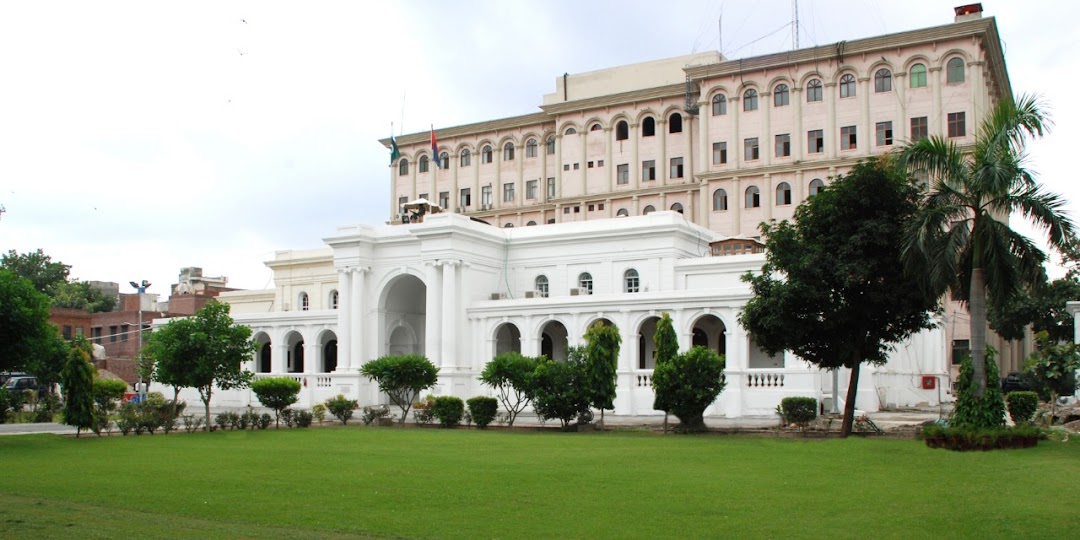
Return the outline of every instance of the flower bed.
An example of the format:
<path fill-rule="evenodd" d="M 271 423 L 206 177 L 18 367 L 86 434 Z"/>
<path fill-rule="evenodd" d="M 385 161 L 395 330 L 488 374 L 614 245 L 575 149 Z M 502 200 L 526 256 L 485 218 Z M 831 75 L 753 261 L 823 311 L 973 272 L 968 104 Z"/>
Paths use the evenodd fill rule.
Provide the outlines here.
<path fill-rule="evenodd" d="M 947 427 L 935 424 L 926 427 L 923 432 L 923 437 L 928 447 L 933 448 L 941 448 L 958 451 L 1009 449 L 1030 448 L 1036 446 L 1043 433 L 1038 428 L 1029 425 L 989 430 L 976 430 L 960 427 Z"/>

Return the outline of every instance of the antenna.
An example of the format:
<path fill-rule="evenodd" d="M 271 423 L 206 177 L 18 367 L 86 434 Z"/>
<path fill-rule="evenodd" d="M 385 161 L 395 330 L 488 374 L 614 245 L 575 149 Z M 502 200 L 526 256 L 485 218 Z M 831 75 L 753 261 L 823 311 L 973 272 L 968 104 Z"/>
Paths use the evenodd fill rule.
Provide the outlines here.
<path fill-rule="evenodd" d="M 723 57 L 724 50 L 722 38 L 722 6 L 721 9 L 721 13 L 718 18 L 718 49 Z"/>
<path fill-rule="evenodd" d="M 799 49 L 799 23 L 798 4 L 798 0 L 792 0 L 793 12 L 792 39 L 793 49 Z"/>

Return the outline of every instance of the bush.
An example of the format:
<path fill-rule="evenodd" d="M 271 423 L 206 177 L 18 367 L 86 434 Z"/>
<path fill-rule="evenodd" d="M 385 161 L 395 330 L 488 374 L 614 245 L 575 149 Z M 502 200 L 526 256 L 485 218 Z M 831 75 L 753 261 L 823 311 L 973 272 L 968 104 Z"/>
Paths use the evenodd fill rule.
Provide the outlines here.
<path fill-rule="evenodd" d="M 6 423 L 10 414 L 16 409 L 15 404 L 15 399 L 7 391 L 4 387 L 0 386 L 0 424 Z"/>
<path fill-rule="evenodd" d="M 311 410 L 314 419 L 321 423 L 325 420 L 325 417 L 327 413 L 327 408 L 325 404 L 320 403 L 313 406 L 312 411 Z"/>
<path fill-rule="evenodd" d="M 301 428 L 305 428 L 310 427 L 313 421 L 314 417 L 312 413 L 308 411 L 304 411 L 300 410 L 302 411 L 297 411 L 294 415 L 294 419 L 297 426 Z"/>
<path fill-rule="evenodd" d="M 223 412 L 218 414 L 215 418 L 215 422 L 217 429 L 222 431 L 226 430 L 229 424 L 229 412 Z"/>
<path fill-rule="evenodd" d="M 477 396 L 467 400 L 468 409 L 472 419 L 480 429 L 485 429 L 495 418 L 498 413 L 499 402 L 496 398 L 481 396 Z"/>
<path fill-rule="evenodd" d="M 241 425 L 245 429 L 255 430 L 259 427 L 260 419 L 260 415 L 249 405 L 246 411 L 241 416 Z"/>
<path fill-rule="evenodd" d="M 581 348 L 571 346 L 566 362 L 558 362 L 545 359 L 538 364 L 532 380 L 534 409 L 542 419 L 559 419 L 564 430 L 569 428 L 570 422 L 583 416 L 589 409 L 589 396 L 585 389 L 586 374 L 584 366 L 584 355 Z"/>
<path fill-rule="evenodd" d="M 128 390 L 128 386 L 125 381 L 117 379 L 102 379 L 98 378 L 93 380 L 93 391 L 94 399 L 97 405 L 104 410 L 110 412 L 115 410 L 115 403 L 122 399 L 124 394 Z"/>
<path fill-rule="evenodd" d="M 186 432 L 189 433 L 200 430 L 203 426 L 204 418 L 201 416 L 197 417 L 193 415 L 183 415 L 183 425 Z"/>
<path fill-rule="evenodd" d="M 358 405 L 356 401 L 347 399 L 344 395 L 340 394 L 326 402 L 326 407 L 332 415 L 346 425 L 349 419 L 353 417 L 354 411 Z"/>
<path fill-rule="evenodd" d="M 440 396 L 435 398 L 432 410 L 434 415 L 439 421 L 443 428 L 450 428 L 459 425 L 462 419 L 464 412 L 464 402 L 460 398 L 452 396 Z"/>
<path fill-rule="evenodd" d="M 284 409 L 281 413 L 281 418 L 285 423 L 288 429 L 289 428 L 293 427 L 295 423 L 295 415 L 296 411 L 289 409 Z"/>
<path fill-rule="evenodd" d="M 267 429 L 273 420 L 273 419 L 268 413 L 264 413 L 259 416 L 258 423 L 258 427 L 261 431 Z"/>
<path fill-rule="evenodd" d="M 970 356 L 964 358 L 961 364 L 957 387 L 957 396 L 956 403 L 950 417 L 950 426 L 978 429 L 986 429 L 1002 427 L 1005 422 L 1005 403 L 1000 390 L 999 370 L 996 359 L 996 349 L 988 346 L 986 350 L 986 390 L 981 398 L 975 395 L 977 384 L 974 379 L 972 362 Z"/>
<path fill-rule="evenodd" d="M 389 408 L 384 405 L 379 405 L 375 406 L 368 406 L 363 408 L 361 418 L 365 425 L 371 425 L 375 420 L 383 418 L 389 417 L 390 413 Z"/>
<path fill-rule="evenodd" d="M 479 378 L 484 384 L 494 387 L 498 392 L 499 398 L 507 414 L 510 427 L 519 413 L 527 407 L 532 398 L 532 377 L 539 362 L 538 358 L 526 357 L 514 352 L 508 352 L 496 356 L 486 364 L 484 369 Z"/>
<path fill-rule="evenodd" d="M 425 357 L 420 355 L 405 355 L 401 356 L 384 356 L 365 364 L 360 370 L 361 374 L 369 379 L 377 382 L 380 391 L 388 394 L 392 402 L 400 408 L 402 413 L 399 422 L 403 424 L 408 415 L 409 410 L 421 391 L 433 387 L 437 382 L 439 369 Z"/>
<path fill-rule="evenodd" d="M 712 350 L 700 346 L 691 348 L 687 353 L 677 355 L 669 361 L 656 366 L 653 373 L 652 384 L 657 396 L 657 401 L 666 404 L 674 415 L 679 418 L 681 431 L 702 431 L 706 428 L 703 418 L 704 410 L 715 401 L 726 385 L 723 375 L 726 360 Z"/>
<path fill-rule="evenodd" d="M 262 404 L 275 411 L 276 427 L 279 427 L 277 420 L 286 409 L 298 401 L 298 395 L 301 389 L 301 384 L 292 377 L 270 377 L 259 379 L 251 383 L 250 387 Z"/>
<path fill-rule="evenodd" d="M 1030 423 L 1034 417 L 1035 413 L 1038 408 L 1039 400 L 1037 393 L 1032 391 L 1015 391 L 1007 394 L 1006 401 L 1009 414 L 1015 424 Z"/>
<path fill-rule="evenodd" d="M 803 428 L 817 417 L 818 408 L 817 399 L 810 397 L 788 397 L 782 399 L 780 407 L 782 417 L 787 424 L 793 423 L 798 425 Z"/>

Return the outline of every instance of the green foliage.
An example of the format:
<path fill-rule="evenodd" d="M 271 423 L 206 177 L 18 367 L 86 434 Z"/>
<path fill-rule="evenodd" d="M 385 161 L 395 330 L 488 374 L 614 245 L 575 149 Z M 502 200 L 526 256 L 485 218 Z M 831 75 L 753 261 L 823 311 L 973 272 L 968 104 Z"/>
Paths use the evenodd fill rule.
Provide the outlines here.
<path fill-rule="evenodd" d="M 460 424 L 464 414 L 464 402 L 460 398 L 452 396 L 440 396 L 435 398 L 432 410 L 433 415 L 439 420 L 441 426 L 445 428 L 455 427 Z"/>
<path fill-rule="evenodd" d="M 360 373 L 369 379 L 378 382 L 380 391 L 388 394 L 392 402 L 400 408 L 402 412 L 399 422 L 404 423 L 413 402 L 422 391 L 433 387 L 437 383 L 439 370 L 426 357 L 419 355 L 403 355 L 401 356 L 385 356 L 369 362 L 360 369 Z"/>
<path fill-rule="evenodd" d="M 1047 332 L 1043 331 L 1037 335 L 1038 348 L 1029 357 L 1025 366 L 1025 372 L 1029 374 L 1037 390 L 1044 391 L 1050 394 L 1050 402 L 1054 402 L 1058 396 L 1072 394 L 1076 388 L 1076 373 L 1080 366 L 1080 353 L 1076 344 L 1071 342 L 1063 343 L 1054 343 L 1050 338 Z"/>
<path fill-rule="evenodd" d="M 655 393 L 670 408 L 670 412 L 680 419 L 680 429 L 684 431 L 701 431 L 705 429 L 703 417 L 704 410 L 714 402 L 726 385 L 723 376 L 725 360 L 714 351 L 698 346 L 691 349 L 685 354 L 677 355 L 668 362 L 657 365 L 653 372 L 652 385 Z"/>
<path fill-rule="evenodd" d="M 64 423 L 77 427 L 77 438 L 82 430 L 94 428 L 94 396 L 93 383 L 96 371 L 90 362 L 92 348 L 87 340 L 80 336 L 73 341 L 70 349 L 68 361 L 62 373 L 62 384 L 64 391 Z"/>
<path fill-rule="evenodd" d="M 294 416 L 297 427 L 304 428 L 310 427 L 312 423 L 314 418 L 313 414 L 309 411 L 300 410 L 296 412 Z"/>
<path fill-rule="evenodd" d="M 311 412 L 312 412 L 314 419 L 320 423 L 324 421 L 328 410 L 325 404 L 319 403 L 314 405 Z"/>
<path fill-rule="evenodd" d="M 977 393 L 979 386 L 975 378 L 972 359 L 969 355 L 962 360 L 957 385 L 957 399 L 950 417 L 950 425 L 970 429 L 990 429 L 1004 426 L 1006 406 L 1000 390 L 999 372 L 995 358 L 997 352 L 991 347 L 987 347 L 986 356 L 986 392 L 980 397 Z"/>
<path fill-rule="evenodd" d="M 585 417 L 589 411 L 589 395 L 586 389 L 587 374 L 585 367 L 585 354 L 583 348 L 570 346 L 566 362 L 560 362 L 544 359 L 538 364 L 533 377 L 533 398 L 534 408 L 539 416 L 544 419 L 559 419 L 563 428 L 567 428 L 573 419 Z"/>
<path fill-rule="evenodd" d="M 44 341 L 55 334 L 55 329 L 48 323 L 49 311 L 49 300 L 46 295 L 36 290 L 32 282 L 6 269 L 0 269 L 0 338 L 0 371 L 11 371 L 24 368 L 33 356 L 38 352 Z"/>
<path fill-rule="evenodd" d="M 1029 286 L 1004 300 L 996 299 L 989 305 L 987 313 L 990 327 L 1003 338 L 1015 341 L 1026 337 L 1028 324 L 1035 333 L 1046 331 L 1051 342 L 1071 342 L 1074 335 L 1074 317 L 1066 310 L 1066 302 L 1080 298 L 1080 275 L 1071 272 L 1067 277 L 1058 279 L 1048 283 L 1044 281 L 1034 286 Z"/>
<path fill-rule="evenodd" d="M 70 270 L 70 266 L 59 262 L 53 262 L 50 256 L 44 254 L 40 248 L 33 252 L 29 252 L 21 254 L 12 249 L 0 258 L 0 269 L 8 270 L 17 276 L 29 280 L 35 290 L 47 295 L 51 296 L 57 287 L 66 283 Z"/>
<path fill-rule="evenodd" d="M 591 326 L 586 332 L 584 337 L 586 342 L 584 349 L 585 359 L 585 388 L 588 395 L 589 405 L 601 410 L 601 415 L 605 409 L 614 409 L 613 401 L 616 396 L 617 363 L 621 340 L 617 326 L 607 324 L 601 320 Z"/>
<path fill-rule="evenodd" d="M 330 413 L 332 415 L 346 425 L 348 421 L 353 417 L 354 411 L 358 406 L 357 401 L 348 399 L 341 393 L 336 396 L 326 401 L 326 406 Z"/>
<path fill-rule="evenodd" d="M 538 358 L 526 357 L 516 352 L 508 352 L 496 356 L 486 364 L 479 378 L 485 384 L 494 388 L 498 391 L 498 398 L 505 410 L 511 427 L 518 414 L 532 401 L 532 377 L 539 362 Z"/>
<path fill-rule="evenodd" d="M 375 406 L 367 406 L 362 409 L 361 419 L 365 425 L 370 425 L 377 420 L 389 417 L 390 411 L 388 407 L 384 405 L 377 405 Z"/>
<path fill-rule="evenodd" d="M 655 364 L 657 366 L 668 363 L 678 354 L 678 347 L 677 338 L 670 315 L 665 311 L 658 322 L 654 338 L 654 342 L 656 347 Z M 664 402 L 661 396 L 658 394 L 654 396 L 654 409 L 670 412 L 670 405 Z M 667 418 L 665 415 L 665 431 L 667 424 Z"/>
<path fill-rule="evenodd" d="M 275 426 L 278 427 L 281 412 L 298 401 L 298 395 L 301 389 L 301 384 L 292 377 L 268 377 L 256 380 L 251 383 L 250 388 L 256 395 L 259 401 L 265 406 L 275 411 Z"/>
<path fill-rule="evenodd" d="M 116 402 L 123 398 L 124 394 L 129 388 L 125 381 L 118 379 L 107 379 L 95 378 L 92 385 L 94 400 L 97 405 L 107 412 L 114 410 Z"/>
<path fill-rule="evenodd" d="M 43 339 L 31 355 L 25 367 L 27 373 L 36 377 L 40 385 L 51 394 L 55 384 L 60 382 L 60 375 L 68 358 L 70 346 L 55 330 Z"/>
<path fill-rule="evenodd" d="M 785 423 L 793 423 L 801 426 L 805 426 L 817 418 L 818 406 L 817 399 L 810 397 L 786 397 L 781 400 L 780 409 L 782 415 L 784 419 Z"/>
<path fill-rule="evenodd" d="M 0 424 L 6 423 L 13 412 L 17 409 L 18 399 L 17 397 L 12 395 L 2 386 L 0 386 Z"/>
<path fill-rule="evenodd" d="M 1015 391 L 1007 393 L 1006 398 L 1007 408 L 1010 416 L 1015 424 L 1030 423 L 1034 417 L 1036 410 L 1037 412 L 1039 402 L 1038 393 L 1030 391 Z"/>
<path fill-rule="evenodd" d="M 116 306 L 117 296 L 107 294 L 85 282 L 75 281 L 63 282 L 53 288 L 51 303 L 54 307 L 84 309 L 91 313 L 106 312 L 112 311 Z"/>
<path fill-rule="evenodd" d="M 1025 448 L 1034 446 L 1043 435 L 1042 430 L 1029 423 L 1010 427 L 976 428 L 968 426 L 947 426 L 935 423 L 924 427 L 921 434 L 931 448 L 944 448 L 961 451 L 968 450 L 989 450 L 1001 448 Z"/>
<path fill-rule="evenodd" d="M 467 400 L 468 409 L 472 419 L 476 424 L 479 429 L 485 429 L 495 418 L 498 412 L 499 403 L 496 398 L 484 396 L 477 396 Z"/>

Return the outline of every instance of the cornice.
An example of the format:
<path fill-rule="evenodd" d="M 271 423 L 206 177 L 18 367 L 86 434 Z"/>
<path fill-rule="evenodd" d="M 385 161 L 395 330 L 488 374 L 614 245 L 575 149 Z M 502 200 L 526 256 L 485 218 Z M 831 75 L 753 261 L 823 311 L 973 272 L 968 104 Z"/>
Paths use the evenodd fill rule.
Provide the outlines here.
<path fill-rule="evenodd" d="M 542 110 L 551 115 L 565 114 L 584 110 L 591 109 L 668 97 L 684 96 L 686 92 L 686 86 L 684 82 L 675 84 L 589 98 L 541 106 Z"/>
<path fill-rule="evenodd" d="M 439 139 L 445 139 L 488 132 L 516 129 L 521 127 L 555 121 L 548 114 L 541 112 L 505 118 L 437 129 L 436 134 Z M 399 147 L 403 146 L 430 142 L 430 131 L 423 131 L 394 137 Z M 386 138 L 378 140 L 383 146 L 389 148 L 390 138 Z"/>

